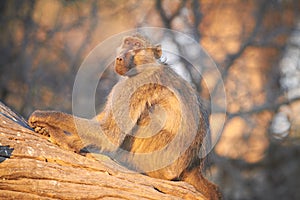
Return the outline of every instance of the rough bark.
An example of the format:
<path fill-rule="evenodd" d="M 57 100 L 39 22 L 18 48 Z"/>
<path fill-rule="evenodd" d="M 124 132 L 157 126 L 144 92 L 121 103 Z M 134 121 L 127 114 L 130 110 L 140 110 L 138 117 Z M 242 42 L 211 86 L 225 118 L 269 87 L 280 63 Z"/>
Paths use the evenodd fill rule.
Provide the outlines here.
<path fill-rule="evenodd" d="M 44 137 L 30 130 L 24 119 L 11 111 L 0 102 L 0 199 L 204 199 L 203 196 L 190 185 L 184 182 L 167 181 L 153 178 L 127 170 L 113 161 L 109 158 L 105 156 L 100 161 L 89 157 L 85 157 L 69 151 L 64 150 L 51 143 Z"/>

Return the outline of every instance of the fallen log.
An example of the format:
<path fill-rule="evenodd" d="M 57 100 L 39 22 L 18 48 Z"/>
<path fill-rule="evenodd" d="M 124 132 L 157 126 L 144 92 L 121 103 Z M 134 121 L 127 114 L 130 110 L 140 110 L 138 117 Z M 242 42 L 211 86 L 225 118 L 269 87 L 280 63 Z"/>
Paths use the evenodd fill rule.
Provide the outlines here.
<path fill-rule="evenodd" d="M 119 165 L 109 158 L 103 155 L 100 160 L 89 157 L 82 156 L 73 152 L 62 149 L 48 141 L 46 137 L 40 135 L 32 131 L 25 120 L 0 102 L 0 199 L 204 199 L 203 195 L 192 186 L 187 183 L 180 181 L 170 181 L 152 178 L 138 173 L 133 172 Z"/>

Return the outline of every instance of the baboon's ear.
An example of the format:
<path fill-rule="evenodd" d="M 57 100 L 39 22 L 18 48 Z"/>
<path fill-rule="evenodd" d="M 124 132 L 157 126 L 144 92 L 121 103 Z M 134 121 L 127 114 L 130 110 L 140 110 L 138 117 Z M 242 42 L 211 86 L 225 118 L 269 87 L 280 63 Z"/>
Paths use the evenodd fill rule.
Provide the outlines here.
<path fill-rule="evenodd" d="M 162 56 L 162 52 L 161 45 L 159 44 L 155 46 L 154 49 L 154 55 L 156 59 L 158 59 Z"/>

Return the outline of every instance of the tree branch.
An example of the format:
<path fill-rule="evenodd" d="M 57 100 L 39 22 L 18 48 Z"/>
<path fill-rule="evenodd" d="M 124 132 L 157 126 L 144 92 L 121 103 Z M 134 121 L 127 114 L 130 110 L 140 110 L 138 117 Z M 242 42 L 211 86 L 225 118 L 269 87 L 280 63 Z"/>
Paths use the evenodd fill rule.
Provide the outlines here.
<path fill-rule="evenodd" d="M 268 0 L 264 0 L 258 10 L 256 15 L 256 24 L 254 28 L 247 39 L 242 43 L 239 49 L 236 53 L 227 55 L 227 56 L 225 60 L 224 69 L 223 69 L 221 74 L 221 78 L 216 84 L 212 93 L 212 97 L 213 96 L 216 94 L 218 87 L 221 83 L 227 76 L 230 68 L 232 67 L 234 62 L 244 53 L 247 48 L 254 40 L 260 28 L 264 18 L 265 13 L 266 14 Z"/>
<path fill-rule="evenodd" d="M 114 162 L 106 156 L 102 156 L 101 159 L 88 158 L 60 148 L 56 145 L 51 143 L 44 137 L 25 127 L 22 121 L 21 126 L 17 122 L 23 119 L 15 114 L 9 109 L 0 103 L 0 135 L 0 199 L 101 199 L 106 198 L 129 199 L 203 199 L 203 196 L 192 186 L 186 183 L 157 179 L 133 172 L 128 170 Z"/>
<path fill-rule="evenodd" d="M 285 100 L 277 102 L 271 103 L 266 103 L 262 105 L 254 107 L 248 110 L 241 111 L 233 113 L 227 112 L 228 119 L 230 119 L 236 117 L 236 116 L 249 115 L 259 113 L 268 110 L 277 111 L 280 106 L 290 104 L 296 101 L 299 101 L 300 99 L 300 97 L 295 98 L 290 100 Z"/>
<path fill-rule="evenodd" d="M 162 1 L 160 0 L 156 0 L 156 8 L 158 11 L 161 17 L 165 27 L 169 29 L 173 28 L 171 26 L 171 24 L 172 20 L 179 15 L 181 10 L 184 6 L 186 2 L 186 0 L 182 0 L 181 3 L 173 14 L 169 17 L 167 16 L 165 11 L 162 6 Z"/>

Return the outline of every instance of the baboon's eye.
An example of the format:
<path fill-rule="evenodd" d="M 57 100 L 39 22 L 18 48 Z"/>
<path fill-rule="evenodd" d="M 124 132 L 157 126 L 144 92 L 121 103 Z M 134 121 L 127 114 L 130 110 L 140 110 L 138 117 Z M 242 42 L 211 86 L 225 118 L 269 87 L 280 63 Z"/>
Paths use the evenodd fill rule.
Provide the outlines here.
<path fill-rule="evenodd" d="M 123 42 L 127 45 L 131 44 L 129 43 L 131 42 L 127 39 Z"/>
<path fill-rule="evenodd" d="M 141 47 L 141 43 L 139 42 L 135 42 L 134 46 L 135 45 L 137 47 Z"/>

